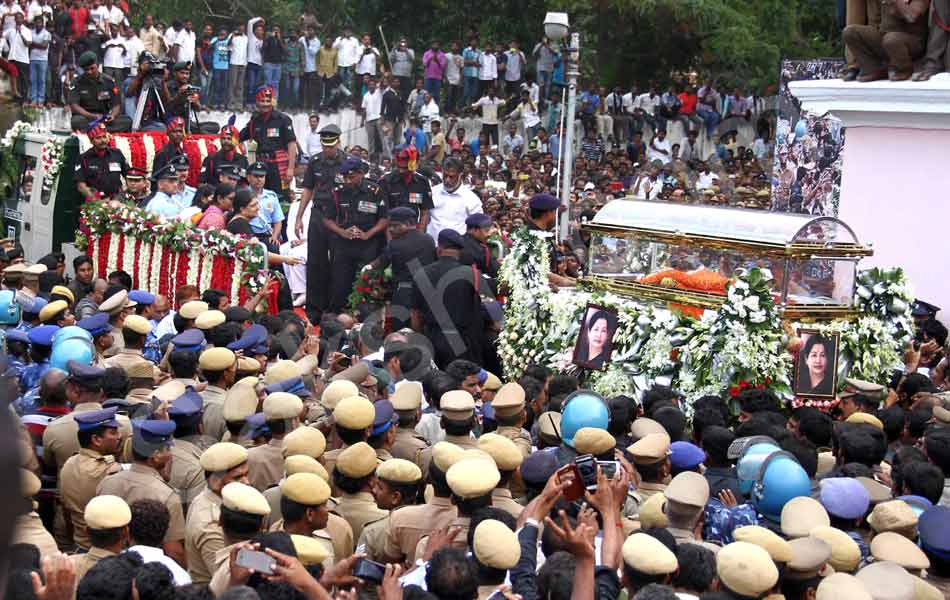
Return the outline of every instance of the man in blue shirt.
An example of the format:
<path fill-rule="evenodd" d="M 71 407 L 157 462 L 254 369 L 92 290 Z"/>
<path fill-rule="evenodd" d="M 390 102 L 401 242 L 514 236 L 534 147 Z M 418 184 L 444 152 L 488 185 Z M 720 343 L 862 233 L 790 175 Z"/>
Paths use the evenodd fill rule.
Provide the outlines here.
<path fill-rule="evenodd" d="M 419 123 L 417 118 L 410 119 L 410 125 L 404 133 L 404 139 L 406 144 L 414 146 L 420 154 L 424 154 L 427 150 L 428 146 L 428 138 Z"/>
<path fill-rule="evenodd" d="M 266 165 L 262 162 L 258 161 L 248 169 L 248 180 L 253 194 L 258 198 L 259 208 L 258 215 L 249 222 L 254 234 L 274 252 L 278 252 L 283 222 L 285 218 L 276 192 L 264 188 L 267 171 Z"/>
<path fill-rule="evenodd" d="M 217 36 L 210 40 L 212 60 L 211 103 L 211 108 L 223 109 L 227 103 L 228 89 L 228 77 L 230 53 L 229 47 L 231 36 L 225 27 L 220 27 Z"/>
<path fill-rule="evenodd" d="M 475 39 L 469 40 L 468 46 L 464 49 L 462 54 L 463 64 L 463 85 L 464 105 L 472 104 L 477 100 L 479 92 L 479 68 L 481 53 L 476 47 Z"/>
<path fill-rule="evenodd" d="M 181 208 L 177 201 L 173 198 L 173 194 L 177 193 L 178 177 L 172 164 L 167 164 L 162 171 L 152 177 L 157 183 L 157 190 L 145 206 L 145 210 L 163 217 L 167 219 L 172 219 L 177 218 L 181 211 Z"/>

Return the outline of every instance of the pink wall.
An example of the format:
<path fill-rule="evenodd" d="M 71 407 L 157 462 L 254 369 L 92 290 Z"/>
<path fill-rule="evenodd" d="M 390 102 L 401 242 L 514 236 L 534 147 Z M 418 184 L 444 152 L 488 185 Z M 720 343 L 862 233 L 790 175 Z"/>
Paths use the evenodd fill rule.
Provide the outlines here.
<path fill-rule="evenodd" d="M 873 244 L 874 256 L 860 261 L 861 268 L 903 266 L 917 297 L 943 307 L 937 318 L 946 323 L 950 321 L 950 191 L 946 186 L 950 169 L 950 131 L 864 127 L 848 127 L 846 135 L 839 217 L 854 229 L 860 241 Z"/>

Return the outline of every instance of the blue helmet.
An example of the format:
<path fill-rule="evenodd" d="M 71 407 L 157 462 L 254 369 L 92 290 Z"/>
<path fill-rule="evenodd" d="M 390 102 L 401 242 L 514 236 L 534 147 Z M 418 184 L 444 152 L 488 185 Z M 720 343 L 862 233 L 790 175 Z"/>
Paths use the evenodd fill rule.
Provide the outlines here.
<path fill-rule="evenodd" d="M 564 442 L 570 447 L 574 446 L 573 439 L 577 431 L 585 427 L 597 428 L 606 430 L 609 423 L 609 411 L 606 403 L 602 396 L 590 390 L 578 390 L 567 397 L 562 410 L 561 431 L 561 436 Z"/>
<path fill-rule="evenodd" d="M 765 517 L 776 522 L 781 521 L 781 512 L 786 503 L 792 499 L 801 496 L 809 496 L 811 491 L 811 483 L 807 474 L 797 461 L 794 456 L 787 452 L 781 451 L 770 454 L 762 464 L 760 470 L 760 475 L 753 488 L 751 496 L 752 502 Z"/>
<path fill-rule="evenodd" d="M 91 365 L 95 354 L 93 346 L 91 342 L 81 338 L 74 337 L 55 343 L 50 356 L 50 367 L 69 372 L 67 366 L 68 362 L 74 360 L 84 365 Z"/>
<path fill-rule="evenodd" d="M 9 325 L 14 325 L 18 324 L 21 318 L 21 307 L 16 301 L 16 292 L 12 290 L 4 290 L 0 292 L 0 324 Z"/>
<path fill-rule="evenodd" d="M 780 447 L 772 441 L 756 441 L 743 450 L 737 464 L 737 476 L 739 480 L 740 491 L 747 496 L 749 495 L 755 482 L 759 476 L 761 466 L 768 456 L 773 453 L 780 451 Z M 733 444 L 740 441 L 736 440 Z M 763 440 L 768 439 L 763 437 Z"/>
<path fill-rule="evenodd" d="M 83 339 L 91 343 L 93 342 L 92 335 L 86 330 L 78 326 L 74 325 L 65 327 L 56 332 L 53 337 L 53 346 L 54 348 L 60 343 L 68 339 Z"/>

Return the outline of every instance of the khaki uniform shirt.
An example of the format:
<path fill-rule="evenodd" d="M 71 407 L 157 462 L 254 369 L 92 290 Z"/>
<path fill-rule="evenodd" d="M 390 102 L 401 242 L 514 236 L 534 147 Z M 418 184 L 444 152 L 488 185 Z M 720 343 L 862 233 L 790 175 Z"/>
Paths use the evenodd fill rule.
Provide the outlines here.
<path fill-rule="evenodd" d="M 121 333 L 121 327 L 116 327 L 116 324 L 110 318 L 110 324 L 112 325 L 115 332 L 113 335 L 113 344 L 102 355 L 107 359 L 113 357 L 120 353 L 125 348 L 124 343 L 124 339 Z"/>
<path fill-rule="evenodd" d="M 468 436 L 454 436 L 446 435 L 444 441 L 452 443 L 458 446 L 464 450 L 473 449 L 478 449 L 478 443 L 476 439 L 470 435 Z M 425 476 L 428 472 L 429 465 L 431 461 L 432 447 L 428 447 L 420 453 L 420 468 Z"/>
<path fill-rule="evenodd" d="M 27 514 L 17 516 L 14 525 L 14 532 L 12 544 L 16 544 L 20 543 L 31 544 L 37 547 L 41 557 L 52 556 L 58 552 L 58 547 L 52 535 L 44 526 L 40 517 L 37 512 L 33 511 Z"/>
<path fill-rule="evenodd" d="M 322 455 L 321 460 L 330 477 L 331 486 L 332 488 L 333 474 L 335 467 L 336 461 L 339 455 L 345 447 L 343 447 L 327 451 Z"/>
<path fill-rule="evenodd" d="M 375 449 L 376 456 L 379 462 L 384 462 L 388 460 L 393 458 L 393 456 L 389 450 L 383 448 Z"/>
<path fill-rule="evenodd" d="M 130 505 L 139 499 L 153 499 L 163 503 L 169 511 L 170 519 L 164 540 L 167 542 L 185 540 L 185 522 L 182 507 L 179 496 L 164 480 L 156 470 L 144 465 L 135 463 L 129 469 L 106 477 L 98 486 L 97 495 L 110 494 L 121 497 Z"/>
<path fill-rule="evenodd" d="M 226 545 L 223 531 L 218 523 L 220 516 L 221 497 L 209 488 L 205 488 L 194 500 L 189 507 L 186 524 L 185 549 L 188 566 L 188 571 L 194 583 L 200 584 L 209 582 L 215 569 L 215 554 Z"/>
<path fill-rule="evenodd" d="M 496 433 L 511 440 L 521 451 L 525 459 L 531 453 L 532 445 L 530 433 L 524 429 L 519 427 L 501 426 L 497 428 Z"/>
<path fill-rule="evenodd" d="M 93 547 L 85 554 L 72 555 L 73 562 L 75 567 L 77 585 L 84 575 L 101 560 L 113 556 L 117 556 L 113 552 L 97 547 Z"/>
<path fill-rule="evenodd" d="M 401 428 L 397 431 L 391 453 L 395 458 L 399 458 L 413 462 L 421 467 L 421 453 L 429 446 L 421 435 L 416 434 L 413 430 Z"/>
<path fill-rule="evenodd" d="M 120 368 L 124 370 L 130 366 L 146 359 L 140 349 L 131 349 L 123 348 L 112 356 L 105 359 L 106 366 L 110 368 Z M 121 334 L 113 337 L 121 338 Z"/>
<path fill-rule="evenodd" d="M 491 503 L 493 507 L 501 509 L 510 514 L 516 519 L 520 516 L 521 512 L 524 510 L 524 506 L 515 502 L 509 489 L 505 488 L 497 488 L 492 491 L 492 498 Z"/>
<path fill-rule="evenodd" d="M 248 483 L 261 492 L 278 484 L 284 475 L 283 439 L 272 439 L 267 444 L 254 447 L 248 450 Z"/>
<path fill-rule="evenodd" d="M 96 490 L 101 481 L 107 476 L 123 470 L 112 455 L 103 455 L 90 449 L 82 448 L 79 453 L 70 457 L 63 466 L 59 478 L 59 489 L 65 517 L 71 521 L 73 528 L 73 541 L 83 549 L 88 549 L 90 544 L 84 517 L 84 511 L 88 502 L 97 495 Z"/>
<path fill-rule="evenodd" d="M 477 600 L 485 600 L 492 596 L 498 589 L 499 586 L 495 585 L 480 585 L 477 589 Z"/>
<path fill-rule="evenodd" d="M 656 483 L 642 482 L 639 487 L 628 495 L 622 512 L 623 516 L 637 521 L 639 517 L 639 508 L 648 498 L 657 493 L 662 493 L 668 485 L 660 483 Z"/>
<path fill-rule="evenodd" d="M 420 539 L 435 530 L 444 527 L 457 516 L 457 510 L 449 498 L 435 496 L 427 504 L 402 507 L 392 512 L 387 522 L 386 534 L 383 552 L 388 561 L 397 562 L 407 562 L 413 559 L 416 547 Z"/>
<path fill-rule="evenodd" d="M 357 542 L 357 547 L 364 547 L 368 558 L 374 561 L 385 563 L 385 556 L 384 549 L 386 533 L 391 514 L 377 521 L 367 524 L 364 528 Z"/>
<path fill-rule="evenodd" d="M 349 523 L 355 538 L 359 539 L 364 527 L 368 524 L 381 519 L 388 515 L 388 511 L 379 509 L 372 494 L 368 492 L 359 492 L 355 494 L 343 494 L 340 499 L 335 511 Z"/>
<path fill-rule="evenodd" d="M 72 413 L 56 418 L 48 424 L 43 434 L 43 463 L 51 470 L 54 466 L 59 472 L 69 457 L 78 452 L 80 448 L 77 435 L 78 427 L 74 420 L 75 414 L 102 409 L 101 403 L 80 403 L 75 406 Z"/>
<path fill-rule="evenodd" d="M 449 529 L 459 527 L 461 529 L 454 539 L 449 545 L 449 547 L 466 550 L 468 546 L 467 541 L 470 524 L 470 517 L 455 516 L 447 525 Z M 420 558 L 424 555 L 429 536 L 427 535 L 420 539 L 416 546 L 412 562 Z"/>
<path fill-rule="evenodd" d="M 185 509 L 206 486 L 204 471 L 200 465 L 200 455 L 215 442 L 212 439 L 201 435 L 194 435 L 175 439 L 171 451 L 173 455 L 169 485 L 179 496 L 182 504 Z"/>
<path fill-rule="evenodd" d="M 226 393 L 225 389 L 212 385 L 208 385 L 205 390 L 200 393 L 203 399 L 204 410 L 202 424 L 203 422 L 203 433 L 217 441 L 221 439 L 224 434 L 227 430 L 225 421 L 223 417 L 223 406 Z"/>
<path fill-rule="evenodd" d="M 237 543 L 227 545 L 215 553 L 213 575 L 209 584 L 209 588 L 214 596 L 218 597 L 226 591 L 230 582 L 230 574 L 229 559 L 231 550 Z"/>
<path fill-rule="evenodd" d="M 151 404 L 152 400 L 153 390 L 150 388 L 136 388 L 129 391 L 125 399 L 132 404 Z"/>
<path fill-rule="evenodd" d="M 328 557 L 321 563 L 325 569 L 333 566 L 337 561 L 331 536 L 326 529 L 321 529 L 312 532 L 310 536 L 318 541 L 328 551 Z M 276 532 L 285 531 L 283 519 L 278 519 L 272 526 L 268 528 L 269 531 Z"/>

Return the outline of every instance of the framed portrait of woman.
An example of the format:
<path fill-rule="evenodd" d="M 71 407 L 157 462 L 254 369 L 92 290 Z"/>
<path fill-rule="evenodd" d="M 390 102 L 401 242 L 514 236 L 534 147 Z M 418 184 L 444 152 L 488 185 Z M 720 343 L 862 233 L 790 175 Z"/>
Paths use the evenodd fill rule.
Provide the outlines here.
<path fill-rule="evenodd" d="M 573 356 L 573 363 L 581 368 L 593 370 L 603 370 L 609 361 L 612 350 L 612 340 L 617 328 L 618 319 L 617 312 L 613 309 L 593 304 L 588 304 L 583 313 L 580 330 L 575 346 Z"/>
<path fill-rule="evenodd" d="M 802 397 L 835 398 L 837 367 L 839 356 L 840 338 L 838 333 L 826 334 L 813 330 L 802 329 L 797 332 L 803 343 L 797 357 L 793 389 L 794 395 Z"/>

